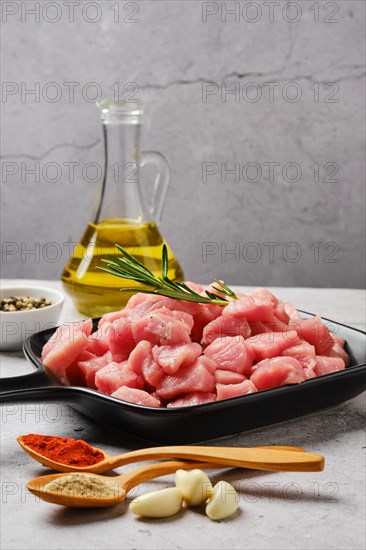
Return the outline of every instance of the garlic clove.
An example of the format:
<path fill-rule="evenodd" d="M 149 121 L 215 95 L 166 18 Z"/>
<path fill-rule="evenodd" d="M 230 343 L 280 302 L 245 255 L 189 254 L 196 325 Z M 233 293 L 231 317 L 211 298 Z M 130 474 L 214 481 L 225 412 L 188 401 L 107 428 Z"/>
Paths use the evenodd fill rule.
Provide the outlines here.
<path fill-rule="evenodd" d="M 199 469 L 195 469 L 190 471 L 186 471 L 179 469 L 175 475 L 175 483 L 182 493 L 184 501 L 190 506 L 196 506 L 201 504 L 211 497 L 213 488 L 209 478 L 206 473 Z"/>
<path fill-rule="evenodd" d="M 180 490 L 176 487 L 172 487 L 147 493 L 132 500 L 129 506 L 130 511 L 137 515 L 154 518 L 162 518 L 171 516 L 177 513 L 181 510 L 183 500 L 183 496 Z"/>
<path fill-rule="evenodd" d="M 213 494 L 206 506 L 206 515 L 213 520 L 220 520 L 228 517 L 235 513 L 238 508 L 239 502 L 239 497 L 234 487 L 225 481 L 219 481 L 213 488 Z"/>

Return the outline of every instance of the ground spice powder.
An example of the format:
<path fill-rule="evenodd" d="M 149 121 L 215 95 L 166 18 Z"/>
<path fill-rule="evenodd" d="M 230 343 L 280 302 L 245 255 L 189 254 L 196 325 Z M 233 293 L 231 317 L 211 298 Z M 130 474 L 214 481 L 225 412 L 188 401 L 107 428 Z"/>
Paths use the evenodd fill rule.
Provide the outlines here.
<path fill-rule="evenodd" d="M 63 464 L 79 467 L 89 466 L 97 463 L 104 459 L 105 455 L 97 449 L 92 447 L 86 442 L 82 440 L 76 440 L 72 438 L 67 438 L 37 434 L 29 434 L 21 437 L 23 443 L 33 450 L 45 457 Z"/>
<path fill-rule="evenodd" d="M 84 473 L 84 474 L 75 473 L 63 476 L 46 484 L 43 488 L 44 491 L 56 493 L 65 495 L 71 498 L 74 497 L 99 498 L 114 498 L 118 501 L 121 490 L 118 482 L 114 482 L 112 477 L 110 481 L 99 477 Z"/>

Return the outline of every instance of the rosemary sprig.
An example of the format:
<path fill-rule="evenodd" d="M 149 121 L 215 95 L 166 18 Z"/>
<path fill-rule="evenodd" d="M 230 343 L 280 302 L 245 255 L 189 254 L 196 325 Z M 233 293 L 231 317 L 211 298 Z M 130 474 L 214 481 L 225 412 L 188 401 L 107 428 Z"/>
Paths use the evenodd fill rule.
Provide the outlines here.
<path fill-rule="evenodd" d="M 168 252 L 165 243 L 162 249 L 162 272 L 161 276 L 157 277 L 145 266 L 120 245 L 116 244 L 116 248 L 118 249 L 122 256 L 107 255 L 107 259 L 100 260 L 107 264 L 107 268 L 98 266 L 97 269 L 118 277 L 139 283 L 141 286 L 130 288 L 121 288 L 121 291 L 136 292 L 136 291 L 149 294 L 155 294 L 164 296 L 179 300 L 185 300 L 191 302 L 224 306 L 228 304 L 227 298 L 237 299 L 235 293 L 227 285 L 215 278 L 216 286 L 211 287 L 219 294 L 205 290 L 206 297 L 194 292 L 189 286 L 182 282 L 171 281 L 168 276 Z"/>

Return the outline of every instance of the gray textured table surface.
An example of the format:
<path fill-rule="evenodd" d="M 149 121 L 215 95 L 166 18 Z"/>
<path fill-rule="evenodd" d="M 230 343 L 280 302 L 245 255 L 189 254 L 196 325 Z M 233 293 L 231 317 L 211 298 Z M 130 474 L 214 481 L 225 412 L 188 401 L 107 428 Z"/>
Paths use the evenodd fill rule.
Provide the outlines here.
<path fill-rule="evenodd" d="M 190 510 L 165 520 L 141 520 L 129 513 L 125 502 L 109 509 L 80 510 L 68 509 L 39 501 L 25 489 L 27 480 L 48 471 L 22 452 L 16 441 L 17 435 L 33 432 L 82 438 L 112 453 L 138 448 L 140 443 L 98 425 L 67 406 L 55 403 L 31 404 L 6 404 L 1 407 L 1 549 L 136 549 L 206 548 L 215 549 L 365 549 L 365 476 L 364 461 L 365 439 L 364 424 L 365 394 L 334 408 L 284 423 L 224 438 L 209 444 L 242 446 L 279 444 L 303 446 L 326 457 L 326 469 L 320 473 L 269 473 L 234 470 L 210 472 L 213 480 L 224 478 L 232 483 L 240 493 L 240 510 L 232 519 L 215 523 L 198 511 Z M 360 290 L 280 288 L 272 290 L 281 298 L 293 301 L 298 307 L 361 329 L 365 326 L 364 308 L 365 294 Z M 32 370 L 20 352 L 1 353 L 1 377 L 19 375 Z M 170 476 L 146 484 L 137 490 L 141 493 L 173 483 Z M 80 317 L 67 298 L 61 320 L 72 320 Z M 36 281 L 40 284 L 59 287 L 59 282 Z"/>

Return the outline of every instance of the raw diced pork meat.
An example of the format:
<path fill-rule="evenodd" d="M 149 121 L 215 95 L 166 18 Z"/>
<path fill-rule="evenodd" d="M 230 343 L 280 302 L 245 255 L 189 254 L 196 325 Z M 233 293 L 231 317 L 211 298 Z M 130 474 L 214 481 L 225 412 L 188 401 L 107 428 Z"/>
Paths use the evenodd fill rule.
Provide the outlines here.
<path fill-rule="evenodd" d="M 106 314 L 99 321 L 97 330 L 92 334 L 93 320 L 65 324 L 59 327 L 43 348 L 41 358 L 44 364 L 62 384 L 89 387 L 131 403 L 152 407 L 164 406 L 169 408 L 199 405 L 289 384 L 296 384 L 315 377 L 344 369 L 349 363 L 349 357 L 344 348 L 345 340 L 330 332 L 319 316 L 304 320 L 292 304 L 282 302 L 267 289 L 259 288 L 249 293 L 237 292 L 237 298 L 228 297 L 226 306 L 202 304 L 142 293 L 133 295 L 124 310 Z M 188 282 L 188 286 L 201 295 L 206 295 L 202 286 Z M 213 283 L 206 290 L 222 296 Z"/>
<path fill-rule="evenodd" d="M 126 317 L 122 317 L 109 325 L 107 335 L 108 333 L 108 342 L 109 348 L 112 354 L 113 360 L 120 362 L 128 359 L 129 355 L 135 346 L 135 341 L 133 335 L 134 324 Z"/>
<path fill-rule="evenodd" d="M 147 341 L 141 341 L 131 353 L 128 362 L 129 368 L 137 374 L 142 375 L 145 381 L 150 387 L 155 388 L 164 376 L 164 372 L 158 363 L 154 360 L 152 350 L 152 344 Z"/>
<path fill-rule="evenodd" d="M 78 365 L 84 377 L 86 386 L 91 388 L 96 389 L 95 380 L 95 376 L 96 372 L 107 365 L 112 362 L 112 355 L 110 351 L 109 351 L 100 357 L 96 357 L 88 358 L 78 361 Z"/>
<path fill-rule="evenodd" d="M 109 352 L 108 331 L 111 323 L 103 323 L 102 326 L 99 326 L 97 331 L 96 331 L 89 336 L 89 344 L 86 349 L 95 355 L 99 356 L 103 356 L 108 350 Z"/>
<path fill-rule="evenodd" d="M 345 369 L 345 362 L 340 358 L 334 357 L 316 356 L 316 365 L 314 369 L 315 372 L 318 376 L 338 371 Z"/>
<path fill-rule="evenodd" d="M 284 302 L 283 304 L 285 312 L 289 318 L 290 321 L 296 321 L 301 322 L 302 318 L 300 314 L 296 308 L 294 307 L 292 303 L 288 302 Z"/>
<path fill-rule="evenodd" d="M 182 397 L 168 403 L 167 406 L 169 408 L 184 407 L 189 406 L 200 405 L 216 401 L 216 396 L 214 393 L 194 392 L 185 395 Z"/>
<path fill-rule="evenodd" d="M 251 336 L 256 336 L 256 335 L 265 333 L 270 332 L 274 332 L 269 327 L 267 322 L 266 324 L 260 321 L 255 321 L 257 322 L 249 322 L 249 324 L 251 331 Z"/>
<path fill-rule="evenodd" d="M 97 371 L 95 375 L 95 384 L 98 390 L 105 394 L 110 395 L 122 386 L 141 389 L 143 386 L 143 379 L 137 375 L 133 371 L 128 368 L 128 361 L 120 363 L 113 362 Z"/>
<path fill-rule="evenodd" d="M 229 370 L 234 372 L 238 372 L 245 375 L 250 372 L 253 361 L 253 356 L 252 349 L 246 342 L 242 336 L 237 336 L 233 337 L 227 337 L 224 339 L 217 339 L 205 349 L 204 354 L 212 359 L 217 364 L 217 368 L 221 370 Z"/>
<path fill-rule="evenodd" d="M 265 359 L 257 364 L 250 378 L 250 380 L 254 383 L 258 390 L 265 390 L 288 384 L 296 384 L 302 382 L 306 379 L 302 366 L 294 357 L 276 357 L 269 359 Z"/>
<path fill-rule="evenodd" d="M 160 400 L 147 392 L 143 390 L 121 386 L 118 390 L 113 393 L 112 396 L 121 400 L 131 403 L 148 407 L 153 407 L 157 408 L 161 406 Z"/>
<path fill-rule="evenodd" d="M 202 353 L 202 347 L 197 343 L 190 343 L 188 344 L 169 346 L 154 346 L 152 352 L 155 360 L 162 368 L 166 374 L 173 374 L 179 370 L 182 367 L 190 365 L 194 363 Z"/>
<path fill-rule="evenodd" d="M 246 377 L 242 374 L 236 372 L 225 370 L 216 370 L 214 374 L 215 374 L 215 379 L 216 383 L 219 383 L 224 385 L 233 384 L 239 384 L 245 380 L 246 380 Z"/>
<path fill-rule="evenodd" d="M 220 383 L 216 385 L 217 393 L 217 400 L 221 400 L 239 396 L 257 392 L 257 388 L 251 380 L 245 380 L 242 382 L 237 384 L 233 384 L 225 385 Z"/>
<path fill-rule="evenodd" d="M 248 338 L 251 334 L 251 330 L 248 321 L 244 318 L 239 318 L 234 315 L 222 315 L 207 324 L 203 331 L 202 345 L 206 345 L 211 344 L 216 338 L 224 338 L 228 336 L 243 336 L 244 339 Z"/>
<path fill-rule="evenodd" d="M 274 309 L 273 304 L 269 297 L 262 297 L 250 296 L 248 295 L 232 301 L 226 306 L 223 312 L 223 316 L 230 314 L 233 314 L 238 317 L 243 317 L 248 321 L 254 321 L 271 322 L 274 318 Z"/>
<path fill-rule="evenodd" d="M 256 360 L 261 360 L 278 356 L 287 348 L 297 345 L 301 342 L 295 330 L 291 330 L 286 332 L 270 332 L 256 335 L 246 340 L 246 344 L 250 346 L 254 351 Z"/>
<path fill-rule="evenodd" d="M 180 369 L 178 372 L 173 375 L 166 375 L 158 385 L 155 392 L 161 397 L 168 400 L 176 398 L 184 394 L 195 392 L 212 392 L 215 388 L 215 381 L 214 374 L 208 370 L 202 362 L 196 362 L 194 365 Z"/>
<path fill-rule="evenodd" d="M 67 370 L 81 352 L 86 349 L 89 343 L 88 337 L 90 336 L 92 329 L 92 320 L 90 319 L 85 321 L 73 323 L 66 323 L 58 327 L 56 331 L 44 347 L 41 359 L 46 367 L 51 370 L 58 379 L 64 384 L 70 384 L 70 380 L 68 376 Z"/>
<path fill-rule="evenodd" d="M 306 342 L 302 342 L 301 344 L 285 349 L 282 354 L 286 356 L 293 357 L 300 362 L 304 369 L 309 369 L 311 370 L 307 373 L 311 375 L 314 368 L 316 364 L 316 355 L 314 346 L 311 345 Z"/>
<path fill-rule="evenodd" d="M 333 339 L 332 339 L 328 329 L 321 320 L 321 316 L 316 316 L 299 322 L 290 320 L 290 326 L 296 330 L 300 338 L 301 338 L 314 346 L 318 355 L 325 355 L 330 352 L 334 343 Z"/>
<path fill-rule="evenodd" d="M 193 317 L 187 313 L 181 312 L 173 312 L 165 307 L 161 309 L 155 310 L 146 316 L 136 320 L 132 327 L 133 336 L 136 343 L 142 340 L 147 340 L 156 345 L 175 345 L 190 342 L 190 331 L 193 326 Z"/>

